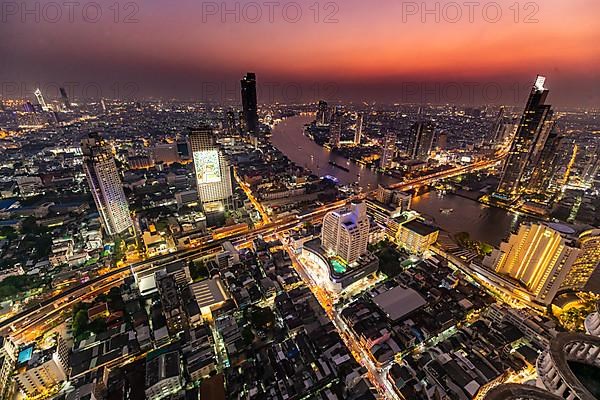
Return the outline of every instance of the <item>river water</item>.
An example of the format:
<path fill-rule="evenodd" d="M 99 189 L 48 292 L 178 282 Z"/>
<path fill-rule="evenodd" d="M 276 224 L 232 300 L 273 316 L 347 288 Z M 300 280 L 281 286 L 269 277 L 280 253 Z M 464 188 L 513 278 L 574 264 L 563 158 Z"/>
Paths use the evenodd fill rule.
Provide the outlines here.
<path fill-rule="evenodd" d="M 487 206 L 467 198 L 451 194 L 441 195 L 437 192 L 433 191 L 413 198 L 412 208 L 425 216 L 443 229 L 451 233 L 468 232 L 472 239 L 479 240 L 497 246 L 507 237 L 511 230 L 517 226 L 522 221 L 522 217 L 502 209 Z M 340 155 L 335 154 L 317 144 L 304 135 L 303 126 L 313 120 L 315 116 L 295 116 L 284 120 L 273 129 L 271 140 L 272 144 L 285 154 L 290 160 L 297 164 L 309 169 L 315 174 L 320 176 L 331 175 L 337 177 L 342 184 L 349 184 L 357 181 L 366 190 L 373 190 L 380 184 L 386 185 L 398 181 L 393 178 L 378 173 L 361 165 L 349 161 Z M 349 173 L 330 164 L 330 160 L 349 169 Z M 452 212 L 440 212 L 452 209 Z"/>

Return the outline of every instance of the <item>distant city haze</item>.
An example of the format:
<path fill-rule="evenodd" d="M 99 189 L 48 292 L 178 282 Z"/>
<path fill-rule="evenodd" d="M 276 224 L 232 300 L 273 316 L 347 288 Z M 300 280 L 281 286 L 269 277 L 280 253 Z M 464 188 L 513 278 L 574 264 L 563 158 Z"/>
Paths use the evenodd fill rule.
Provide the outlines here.
<path fill-rule="evenodd" d="M 239 102 L 240 77 L 248 71 L 256 72 L 260 102 L 301 102 L 324 98 L 331 100 L 453 104 L 479 104 L 488 103 L 521 104 L 527 96 L 530 83 L 537 73 L 546 75 L 551 83 L 551 101 L 556 107 L 593 106 L 600 103 L 600 29 L 596 19 L 600 12 L 600 2 L 593 0 L 547 0 L 536 2 L 501 1 L 496 3 L 482 2 L 470 8 L 459 2 L 370 2 L 351 0 L 336 2 L 277 2 L 271 9 L 262 2 L 145 1 L 116 3 L 100 2 L 96 8 L 80 6 L 70 10 L 58 2 L 59 8 L 45 1 L 31 3 L 3 1 L 0 15 L 2 96 L 23 95 L 33 86 L 73 83 L 101 86 L 103 97 L 151 97 Z M 72 97 L 87 97 L 75 89 Z M 135 90 L 123 90 L 131 82 Z"/>

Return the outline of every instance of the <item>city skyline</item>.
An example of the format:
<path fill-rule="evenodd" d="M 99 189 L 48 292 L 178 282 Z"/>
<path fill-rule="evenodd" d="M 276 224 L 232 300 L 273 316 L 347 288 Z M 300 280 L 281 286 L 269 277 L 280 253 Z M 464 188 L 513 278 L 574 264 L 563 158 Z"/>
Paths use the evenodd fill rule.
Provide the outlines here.
<path fill-rule="evenodd" d="M 600 74 L 598 0 L 526 2 L 383 1 L 305 2 L 201 1 L 51 2 L 5 1 L 0 5 L 0 263 L 0 399 L 130 400 L 600 400 Z"/>
<path fill-rule="evenodd" d="M 3 97 L 13 92 L 12 84 L 31 86 L 53 83 L 77 82 L 81 86 L 94 83 L 103 89 L 106 97 L 117 92 L 145 97 L 224 100 L 239 87 L 239 76 L 249 70 L 260 74 L 259 102 L 291 100 L 281 88 L 295 84 L 303 88 L 299 101 L 334 100 L 347 99 L 355 101 L 414 102 L 414 85 L 441 85 L 436 103 L 454 102 L 468 104 L 495 102 L 518 105 L 526 95 L 526 85 L 532 75 L 545 74 L 552 80 L 553 102 L 558 107 L 593 106 L 598 104 L 599 65 L 598 30 L 593 17 L 600 11 L 597 2 L 582 0 L 566 3 L 553 0 L 542 4 L 532 3 L 512 5 L 499 2 L 500 12 L 497 22 L 485 3 L 473 11 L 472 18 L 464 5 L 455 11 L 447 1 L 436 3 L 439 11 L 427 14 L 427 9 L 407 8 L 415 3 L 388 4 L 377 11 L 360 2 L 320 4 L 319 23 L 314 23 L 315 12 L 304 5 L 298 22 L 290 22 L 290 16 L 274 12 L 273 22 L 269 22 L 267 10 L 261 10 L 261 18 L 252 23 L 248 2 L 232 3 L 240 8 L 238 15 L 224 14 L 202 3 L 185 2 L 168 8 L 158 3 L 134 4 L 118 13 L 103 6 L 98 23 L 86 22 L 78 9 L 70 23 L 66 9 L 55 23 L 42 1 L 39 12 L 22 15 L 19 8 L 14 15 L 5 10 L 0 53 L 11 54 L 0 69 L 4 82 Z M 128 83 L 137 85 L 134 92 L 122 87 Z M 206 40 L 218 31 L 218 40 Z M 456 84 L 464 92 L 455 96 Z M 496 96 L 497 86 L 502 88 L 502 96 Z M 331 13 L 335 22 L 324 22 Z M 245 45 L 239 46 L 239 37 L 244 37 Z M 461 18 L 452 18 L 459 11 Z M 131 14 L 131 21 L 124 21 Z"/>

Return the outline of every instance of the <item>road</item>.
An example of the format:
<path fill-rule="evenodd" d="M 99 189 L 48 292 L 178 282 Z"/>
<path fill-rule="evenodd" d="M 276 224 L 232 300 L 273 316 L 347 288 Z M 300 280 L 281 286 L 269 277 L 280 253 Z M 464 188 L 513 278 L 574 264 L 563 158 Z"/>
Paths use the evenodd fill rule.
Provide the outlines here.
<path fill-rule="evenodd" d="M 223 243 L 230 241 L 236 244 L 237 240 L 251 241 L 260 235 L 274 235 L 300 226 L 305 222 L 320 221 L 328 212 L 339 208 L 353 200 L 362 200 L 372 192 L 362 193 L 347 199 L 324 205 L 308 213 L 297 216 L 289 216 L 272 222 L 251 192 L 249 187 L 242 185 L 242 189 L 248 194 L 252 204 L 259 204 L 258 210 L 261 216 L 260 225 L 249 231 L 230 234 L 216 240 L 208 240 L 188 249 L 179 250 L 173 253 L 159 256 L 110 270 L 104 274 L 79 285 L 71 287 L 5 320 L 0 323 L 0 335 L 9 335 L 18 342 L 25 343 L 36 338 L 63 316 L 69 315 L 73 305 L 83 300 L 91 299 L 113 287 L 121 285 L 124 279 L 133 273 L 146 270 L 177 261 L 193 259 L 218 253 Z M 350 350 L 367 368 L 369 378 L 386 399 L 399 399 L 386 375 L 386 371 L 376 367 L 366 351 L 351 335 L 347 334 L 348 330 L 338 312 L 327 300 L 324 305 L 329 316 L 340 332 Z M 392 188 L 400 190 L 411 190 L 444 179 L 489 168 L 501 161 L 505 154 L 498 154 L 492 159 L 454 168 L 393 185 Z M 326 298 L 303 270 L 301 275 L 322 302 Z"/>

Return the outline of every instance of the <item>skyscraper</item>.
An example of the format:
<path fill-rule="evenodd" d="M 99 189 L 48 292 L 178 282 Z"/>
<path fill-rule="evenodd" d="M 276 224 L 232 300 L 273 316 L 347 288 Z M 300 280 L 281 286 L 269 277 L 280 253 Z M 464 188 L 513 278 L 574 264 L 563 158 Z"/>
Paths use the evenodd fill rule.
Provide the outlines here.
<path fill-rule="evenodd" d="M 102 224 L 108 235 L 113 236 L 131 230 L 133 225 L 126 196 L 125 196 L 119 174 L 116 166 L 111 147 L 99 135 L 94 133 L 87 138 L 82 140 L 81 144 L 84 161 L 83 165 L 90 189 L 100 216 Z"/>
<path fill-rule="evenodd" d="M 199 199 L 202 204 L 205 213 L 211 213 L 222 212 L 233 208 L 232 199 L 232 186 L 230 166 L 221 151 L 216 144 L 213 132 L 209 127 L 204 127 L 199 129 L 195 129 L 190 132 L 189 138 L 195 170 L 196 181 Z"/>
<path fill-rule="evenodd" d="M 64 87 L 62 87 L 58 90 L 60 90 L 61 100 L 66 111 L 71 109 L 71 104 L 66 91 Z"/>
<path fill-rule="evenodd" d="M 37 88 L 34 93 L 39 105 L 40 105 L 43 111 L 48 111 L 49 109 L 46 103 L 42 93 L 40 89 L 38 88 Z"/>
<path fill-rule="evenodd" d="M 563 282 L 561 289 L 584 290 L 592 275 L 600 266 L 600 229 L 591 229 L 580 234 L 579 239 L 580 253 L 573 265 L 569 273 Z"/>
<path fill-rule="evenodd" d="M 369 222 L 365 203 L 352 203 L 349 208 L 345 208 L 330 212 L 324 217 L 321 236 L 321 245 L 327 251 L 331 252 L 345 260 L 347 263 L 351 263 L 367 252 L 369 229 Z"/>
<path fill-rule="evenodd" d="M 550 304 L 572 267 L 580 252 L 562 233 L 548 225 L 534 223 L 521 225 L 517 233 L 510 236 L 508 240 L 500 245 L 500 249 L 495 249 L 492 254 L 484 259 L 484 265 L 494 268 L 497 273 L 507 275 L 521 282 L 531 293 L 534 300 L 543 304 Z"/>
<path fill-rule="evenodd" d="M 243 119 L 245 131 L 255 135 L 258 134 L 258 126 L 257 101 L 256 78 L 255 73 L 248 72 L 245 77 L 241 81 L 241 92 L 243 112 Z"/>
<path fill-rule="evenodd" d="M 434 138 L 434 127 L 431 123 L 427 122 L 422 119 L 422 111 L 419 109 L 418 121 L 414 124 L 412 128 L 408 152 L 411 159 L 422 161 L 427 161 L 432 149 Z"/>
<path fill-rule="evenodd" d="M 342 131 L 342 125 L 343 115 L 341 110 L 336 109 L 333 113 L 331 117 L 330 128 L 330 145 L 335 148 L 340 147 Z"/>
<path fill-rule="evenodd" d="M 384 142 L 382 148 L 380 168 L 385 170 L 391 168 L 395 156 L 396 146 L 396 141 L 397 137 L 395 132 L 388 131 L 384 138 Z"/>
<path fill-rule="evenodd" d="M 325 125 L 330 122 L 329 121 L 328 113 L 329 113 L 328 109 L 328 105 L 326 101 L 322 100 L 321 99 L 318 103 L 316 117 L 316 121 L 317 125 Z"/>
<path fill-rule="evenodd" d="M 553 200 L 561 191 L 568 178 L 569 173 L 577 148 L 573 140 L 560 134 L 558 127 L 554 124 L 546 140 L 536 164 L 532 169 L 531 176 L 527 185 L 523 190 L 525 193 L 534 193 L 548 201 Z"/>
<path fill-rule="evenodd" d="M 538 160 L 552 126 L 552 114 L 551 106 L 544 103 L 549 91 L 544 87 L 545 77 L 538 76 L 532 88 L 524 111 L 520 121 L 507 158 L 505 162 L 498 188 L 495 194 L 498 198 L 511 199 L 516 197 L 529 179 Z"/>
<path fill-rule="evenodd" d="M 360 143 L 362 135 L 363 123 L 363 114 L 361 113 L 360 112 L 357 116 L 356 124 L 355 129 L 354 144 L 358 146 Z"/>

